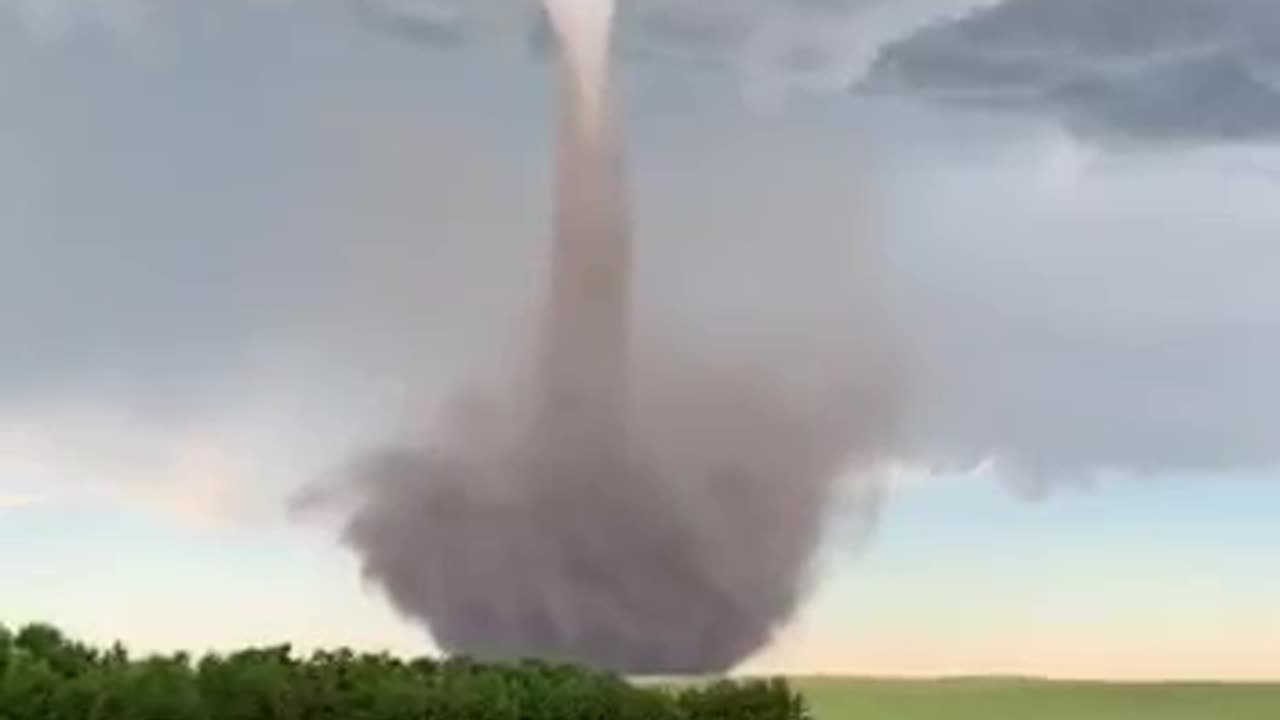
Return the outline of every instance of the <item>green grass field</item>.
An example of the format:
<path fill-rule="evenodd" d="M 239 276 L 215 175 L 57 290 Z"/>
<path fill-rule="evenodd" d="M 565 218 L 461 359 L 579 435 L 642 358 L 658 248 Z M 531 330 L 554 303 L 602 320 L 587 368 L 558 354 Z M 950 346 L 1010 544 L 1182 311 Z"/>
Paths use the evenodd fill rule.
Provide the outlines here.
<path fill-rule="evenodd" d="M 1115 684 L 1004 679 L 964 679 L 932 681 L 796 678 L 793 683 L 809 698 L 816 720 L 1280 720 L 1280 685 L 1178 684 Z"/>

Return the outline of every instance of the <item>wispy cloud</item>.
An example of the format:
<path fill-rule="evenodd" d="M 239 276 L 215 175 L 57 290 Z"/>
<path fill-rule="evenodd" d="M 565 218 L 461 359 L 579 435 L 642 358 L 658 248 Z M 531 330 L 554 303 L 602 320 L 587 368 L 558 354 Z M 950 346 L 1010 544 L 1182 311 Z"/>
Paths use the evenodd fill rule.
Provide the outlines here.
<path fill-rule="evenodd" d="M 21 508 L 41 503 L 43 498 L 31 494 L 0 492 L 0 510 L 5 510 Z"/>
<path fill-rule="evenodd" d="M 10 483 L 8 488 L 0 488 L 0 509 L 25 507 L 37 503 L 84 505 L 154 512 L 185 526 L 226 528 L 261 524 L 279 516 L 279 501 L 292 485 L 322 470 L 329 455 L 314 446 L 314 437 L 303 452 L 297 434 L 286 431 L 288 424 L 264 410 L 246 406 L 163 417 L 130 406 L 106 407 L 87 401 L 70 406 L 49 402 L 21 406 L 0 415 L 0 479 Z M 315 462 L 298 462 L 293 455 L 318 458 Z"/>

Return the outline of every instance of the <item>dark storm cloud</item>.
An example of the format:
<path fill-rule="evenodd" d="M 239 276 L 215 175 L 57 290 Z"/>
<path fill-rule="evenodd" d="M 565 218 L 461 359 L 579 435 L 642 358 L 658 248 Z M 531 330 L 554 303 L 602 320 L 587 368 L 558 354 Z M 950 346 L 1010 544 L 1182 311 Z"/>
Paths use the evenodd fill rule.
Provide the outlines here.
<path fill-rule="evenodd" d="M 110 42 L 102 32 L 28 38 L 5 8 L 0 16 L 0 227 L 0 406 L 5 430 L 62 433 L 58 413 L 42 414 L 41 404 L 127 406 L 148 416 L 140 432 L 164 428 L 175 413 L 262 396 L 259 388 L 240 382 L 241 369 L 261 364 L 301 382 L 298 396 L 271 397 L 283 409 L 353 387 L 377 387 L 377 400 L 354 402 L 362 410 L 291 415 L 291 429 L 326 421 L 346 434 L 375 434 L 352 416 L 394 426 L 477 366 L 492 364 L 527 317 L 545 183 L 545 68 L 503 61 L 471 39 L 445 52 L 407 51 L 404 43 L 355 24 L 349 3 L 300 4 L 271 12 L 249 3 L 184 2 L 155 17 L 151 32 Z M 922 372 L 906 455 L 925 464 L 975 460 L 998 450 L 1047 473 L 1078 473 L 1102 466 L 1158 472 L 1276 464 L 1280 403 L 1269 369 L 1280 364 L 1276 314 L 1274 194 L 1280 160 L 1264 151 L 1109 160 L 1059 138 L 1026 137 L 1021 122 L 927 110 L 925 119 L 854 98 L 769 121 L 709 100 L 700 112 L 652 123 L 640 98 L 632 105 L 639 221 L 647 228 L 637 283 L 643 303 L 726 338 L 751 337 L 750 312 L 769 312 L 769 327 L 816 330 L 846 298 L 837 271 L 857 259 L 825 253 L 839 243 L 858 176 L 879 160 L 883 252 L 893 261 L 885 282 L 901 298 Z M 956 68 L 967 68 L 984 45 L 1015 79 L 1078 67 L 1091 52 L 1105 68 L 1170 67 L 1205 38 L 1209 49 L 1249 47 L 1255 70 L 1274 56 L 1261 29 L 1271 4 L 1181 2 L 1143 5 L 1150 18 L 1069 12 L 1074 3 L 1057 3 L 1052 24 L 1035 13 L 989 37 L 969 39 L 948 23 L 903 45 L 955 43 Z M 654 48 L 672 80 L 689 57 L 733 58 L 742 34 L 779 3 L 678 3 L 652 3 Z M 1212 111 L 1257 118 L 1247 94 L 1230 94 Z M 851 128 L 879 127 L 878 159 L 861 153 Z M 785 280 L 787 292 L 761 298 L 759 277 Z M 1091 18 L 1105 28 L 1072 34 L 1056 30 Z M 524 15 L 517 36 L 523 50 L 534 21 Z M 405 391 L 425 376 L 435 388 Z"/>
<path fill-rule="evenodd" d="M 955 22 L 937 25 L 885 49 L 864 87 L 878 91 L 903 92 L 961 106 L 1039 114 L 1058 119 L 1076 133 L 1099 138 L 1166 141 L 1273 140 L 1280 134 L 1280 6 L 1269 0 L 1013 0 Z"/>
<path fill-rule="evenodd" d="M 432 6 L 416 7 L 411 5 L 403 7 L 374 0 L 353 0 L 351 5 L 357 18 L 372 29 L 391 33 L 420 46 L 457 47 L 467 39 L 467 29 L 464 23 L 452 14 L 439 11 L 432 12 Z"/>

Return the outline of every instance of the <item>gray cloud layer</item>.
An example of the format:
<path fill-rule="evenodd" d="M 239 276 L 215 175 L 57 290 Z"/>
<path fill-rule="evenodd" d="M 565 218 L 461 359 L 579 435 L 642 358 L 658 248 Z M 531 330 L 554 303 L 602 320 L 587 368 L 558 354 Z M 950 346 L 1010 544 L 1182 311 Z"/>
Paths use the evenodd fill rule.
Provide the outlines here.
<path fill-rule="evenodd" d="M 1280 226 L 1280 214 L 1269 199 L 1275 180 L 1250 170 L 1247 154 L 1123 161 L 1088 154 L 1062 140 L 1056 152 L 1045 148 L 941 177 L 904 191 L 894 253 L 922 365 L 913 430 L 922 447 L 910 455 L 962 461 L 967 453 L 1001 452 L 1044 481 L 1082 475 L 1101 468 L 1154 473 L 1237 470 L 1273 466 L 1280 457 L 1280 390 L 1271 371 L 1280 360 L 1280 322 L 1272 311 L 1280 297 L 1264 270 L 1280 260 L 1280 250 L 1269 240 Z M 1262 163 L 1275 168 L 1274 154 Z"/>

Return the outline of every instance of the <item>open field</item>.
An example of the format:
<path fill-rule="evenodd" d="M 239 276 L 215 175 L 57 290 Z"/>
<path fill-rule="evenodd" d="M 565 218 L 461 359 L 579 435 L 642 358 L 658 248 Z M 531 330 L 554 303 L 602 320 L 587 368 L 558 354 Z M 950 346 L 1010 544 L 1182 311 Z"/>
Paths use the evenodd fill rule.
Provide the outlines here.
<path fill-rule="evenodd" d="M 817 720 L 1280 720 L 1280 684 L 1119 684 L 1012 679 L 886 680 L 823 678 L 797 678 L 792 681 L 808 698 Z"/>

